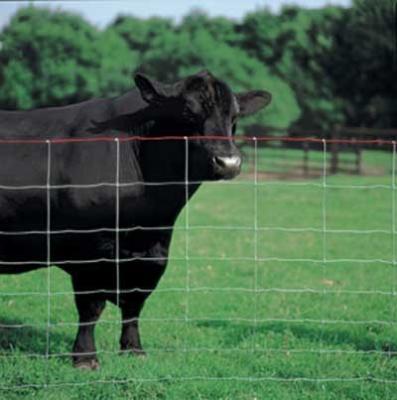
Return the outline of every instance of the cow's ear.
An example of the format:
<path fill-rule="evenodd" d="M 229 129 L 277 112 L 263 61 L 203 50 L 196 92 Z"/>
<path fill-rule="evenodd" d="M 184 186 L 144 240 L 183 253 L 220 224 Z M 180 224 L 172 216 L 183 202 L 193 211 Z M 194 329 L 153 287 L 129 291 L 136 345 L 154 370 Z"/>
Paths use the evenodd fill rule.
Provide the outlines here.
<path fill-rule="evenodd" d="M 236 94 L 236 98 L 239 105 L 240 110 L 239 111 L 239 115 L 244 117 L 245 116 L 251 115 L 257 112 L 266 106 L 271 102 L 272 97 L 270 93 L 266 91 L 250 91 L 248 92 L 240 93 Z"/>
<path fill-rule="evenodd" d="M 150 104 L 154 103 L 158 103 L 165 98 L 165 92 L 163 88 L 161 83 L 154 80 L 141 73 L 135 73 L 134 80 L 137 87 L 138 88 L 143 99 Z"/>

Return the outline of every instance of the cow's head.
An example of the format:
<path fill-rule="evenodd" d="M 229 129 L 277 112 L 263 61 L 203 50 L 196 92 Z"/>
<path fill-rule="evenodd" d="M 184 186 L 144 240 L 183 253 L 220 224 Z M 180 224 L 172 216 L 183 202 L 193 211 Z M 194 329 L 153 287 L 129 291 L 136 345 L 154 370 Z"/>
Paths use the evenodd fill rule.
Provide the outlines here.
<path fill-rule="evenodd" d="M 161 133 L 166 135 L 195 136 L 189 140 L 189 178 L 195 180 L 231 179 L 240 172 L 241 164 L 241 155 L 233 140 L 238 119 L 255 113 L 270 103 L 272 97 L 268 92 L 257 90 L 234 94 L 228 85 L 215 77 L 207 71 L 203 71 L 172 84 L 164 84 L 149 78 L 141 73 L 135 74 L 135 81 L 143 99 L 148 103 L 157 108 L 163 116 Z M 210 138 L 215 136 L 223 138 L 214 140 Z"/>

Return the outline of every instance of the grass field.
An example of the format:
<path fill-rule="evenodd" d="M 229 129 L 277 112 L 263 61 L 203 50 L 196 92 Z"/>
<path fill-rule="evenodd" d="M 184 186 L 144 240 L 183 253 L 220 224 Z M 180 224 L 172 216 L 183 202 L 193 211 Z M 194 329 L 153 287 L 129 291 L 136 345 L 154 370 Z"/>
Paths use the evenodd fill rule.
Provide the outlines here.
<path fill-rule="evenodd" d="M 288 179 L 288 170 L 295 171 L 300 163 L 299 151 L 260 150 L 258 164 L 265 173 L 278 163 L 283 166 L 283 181 L 261 172 L 256 187 L 248 168 L 236 181 L 206 184 L 189 204 L 188 232 L 184 212 L 179 218 L 172 245 L 171 260 L 160 286 L 147 303 L 142 316 L 142 338 L 149 357 L 141 359 L 118 355 L 119 316 L 115 308 L 109 304 L 96 330 L 101 368 L 98 372 L 73 370 L 68 356 L 45 358 L 47 311 L 47 270 L 42 270 L 18 276 L 2 276 L 0 283 L 0 320 L 1 324 L 28 325 L 16 328 L 0 328 L 0 398 L 9 399 L 267 399 L 397 399 L 397 322 L 395 293 L 397 276 L 393 262 L 396 258 L 396 240 L 392 233 L 396 200 L 392 188 L 392 165 L 390 153 L 364 152 L 364 167 L 372 173 L 368 176 L 340 175 L 327 177 L 325 189 L 322 177 L 307 179 Z M 52 267 L 50 351 L 53 355 L 71 351 L 77 320 L 69 278 L 60 270 Z M 321 170 L 322 153 L 312 153 L 313 167 Z M 189 260 L 185 260 L 187 244 Z"/>

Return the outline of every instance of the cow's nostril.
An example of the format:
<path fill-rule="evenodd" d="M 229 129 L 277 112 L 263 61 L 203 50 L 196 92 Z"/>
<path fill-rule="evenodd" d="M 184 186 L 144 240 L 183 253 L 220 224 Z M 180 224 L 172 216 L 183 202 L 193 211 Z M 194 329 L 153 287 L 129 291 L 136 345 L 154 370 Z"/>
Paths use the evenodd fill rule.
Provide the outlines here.
<path fill-rule="evenodd" d="M 213 160 L 214 160 L 214 163 L 218 166 L 223 167 L 225 166 L 224 161 L 222 157 L 215 156 Z"/>
<path fill-rule="evenodd" d="M 236 169 L 240 167 L 241 163 L 241 158 L 238 156 L 223 157 L 219 156 L 215 156 L 214 159 L 215 164 L 219 167 L 223 168 L 224 169 Z"/>

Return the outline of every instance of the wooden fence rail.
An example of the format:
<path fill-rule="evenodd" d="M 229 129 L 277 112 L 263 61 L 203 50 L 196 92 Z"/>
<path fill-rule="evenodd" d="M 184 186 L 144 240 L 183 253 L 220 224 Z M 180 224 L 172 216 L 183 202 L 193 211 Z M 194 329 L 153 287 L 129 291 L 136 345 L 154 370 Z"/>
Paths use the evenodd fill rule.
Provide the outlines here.
<path fill-rule="evenodd" d="M 267 128 L 265 135 L 279 135 L 297 138 L 311 138 L 332 139 L 326 149 L 330 154 L 330 160 L 329 171 L 333 174 L 347 170 L 358 175 L 363 173 L 363 160 L 362 153 L 364 149 L 376 149 L 388 151 L 392 151 L 392 146 L 379 143 L 369 143 L 364 144 L 359 142 L 362 139 L 368 139 L 397 140 L 397 129 L 380 129 L 357 127 L 342 127 L 338 126 L 328 131 L 298 129 L 284 130 L 277 128 Z M 309 162 L 310 158 L 308 154 L 312 151 L 323 151 L 322 144 L 306 141 L 292 142 L 284 141 L 281 146 L 289 148 L 301 148 L 303 152 L 302 166 L 304 175 L 308 176 L 310 167 Z M 353 158 L 344 159 L 341 155 L 345 153 L 353 154 Z M 350 139 L 351 143 L 343 143 L 335 141 L 339 139 Z"/>

